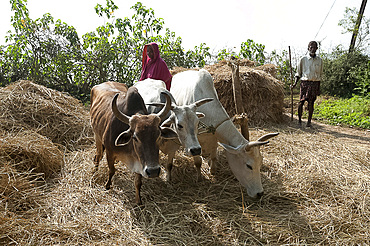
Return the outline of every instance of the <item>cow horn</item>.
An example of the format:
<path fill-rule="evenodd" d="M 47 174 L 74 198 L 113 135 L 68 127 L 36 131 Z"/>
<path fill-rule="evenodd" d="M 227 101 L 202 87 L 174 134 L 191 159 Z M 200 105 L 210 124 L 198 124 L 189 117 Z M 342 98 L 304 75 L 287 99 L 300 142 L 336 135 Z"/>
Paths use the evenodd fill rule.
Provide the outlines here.
<path fill-rule="evenodd" d="M 246 151 L 249 151 L 252 147 L 264 145 L 270 142 L 268 141 L 263 141 L 265 142 L 259 141 L 255 141 L 251 142 L 247 142 L 249 143 L 245 146 Z"/>
<path fill-rule="evenodd" d="M 112 110 L 116 118 L 117 118 L 124 123 L 128 125 L 129 125 L 129 123 L 130 117 L 124 114 L 118 109 L 117 104 L 117 100 L 119 93 L 117 93 L 114 97 L 112 101 Z"/>
<path fill-rule="evenodd" d="M 212 101 L 214 99 L 212 98 L 206 98 L 199 100 L 193 103 L 195 106 L 195 107 L 199 107 L 204 104 Z"/>
<path fill-rule="evenodd" d="M 274 133 L 270 133 L 263 136 L 258 139 L 257 141 L 263 142 L 273 137 L 278 135 L 280 133 L 278 132 Z"/>
<path fill-rule="evenodd" d="M 168 93 L 169 92 L 161 92 L 161 94 L 163 94 L 166 98 L 166 102 L 164 108 L 162 108 L 160 112 L 158 112 L 157 116 L 161 118 L 161 121 L 163 121 L 167 115 L 171 108 L 171 98 Z"/>

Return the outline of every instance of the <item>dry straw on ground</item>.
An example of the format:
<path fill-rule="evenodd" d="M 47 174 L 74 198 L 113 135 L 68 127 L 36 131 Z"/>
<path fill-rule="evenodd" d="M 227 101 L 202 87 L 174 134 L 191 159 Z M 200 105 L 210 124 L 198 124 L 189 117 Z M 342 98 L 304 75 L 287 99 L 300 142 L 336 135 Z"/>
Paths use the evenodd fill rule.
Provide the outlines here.
<path fill-rule="evenodd" d="M 143 207 L 136 207 L 134 200 L 135 196 L 132 173 L 119 163 L 111 191 L 106 191 L 104 186 L 108 173 L 105 157 L 101 163 L 99 169 L 95 174 L 92 160 L 95 152 L 93 145 L 64 153 L 64 165 L 58 177 L 45 181 L 29 171 L 31 183 L 24 186 L 12 184 L 19 192 L 5 193 L 3 179 L 16 176 L 16 168 L 7 169 L 1 162 L 0 244 L 15 245 L 368 245 L 370 241 L 370 210 L 369 206 L 370 186 L 370 137 L 368 132 L 342 129 L 314 123 L 314 129 L 301 129 L 295 121 L 290 124 L 276 124 L 262 128 L 250 128 L 251 141 L 269 132 L 279 131 L 280 135 L 272 139 L 268 145 L 260 147 L 265 160 L 261 171 L 265 194 L 260 201 L 246 198 L 246 193 L 230 171 L 223 150 L 218 151 L 218 170 L 214 176 L 209 173 L 209 168 L 205 160 L 202 166 L 203 179 L 196 183 L 196 173 L 191 159 L 180 152 L 176 155 L 172 183 L 164 181 L 164 174 L 159 178 L 144 181 L 142 189 Z M 9 193 L 18 202 L 9 207 Z M 161 155 L 161 163 L 165 163 L 165 156 Z M 82 108 L 81 116 L 88 112 Z M 3 132 L 0 138 L 8 138 Z M 36 182 L 42 182 L 42 187 Z"/>

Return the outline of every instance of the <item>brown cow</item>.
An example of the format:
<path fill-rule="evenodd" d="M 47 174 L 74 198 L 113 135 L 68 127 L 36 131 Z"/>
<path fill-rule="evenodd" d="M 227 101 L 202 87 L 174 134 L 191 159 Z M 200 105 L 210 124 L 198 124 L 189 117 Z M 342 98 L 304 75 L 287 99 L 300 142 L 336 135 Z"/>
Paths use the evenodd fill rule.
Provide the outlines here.
<path fill-rule="evenodd" d="M 91 105 L 90 112 L 91 124 L 94 132 L 97 150 L 94 160 L 96 171 L 106 149 L 106 157 L 109 168 L 109 177 L 106 185 L 106 189 L 110 189 L 115 169 L 114 162 L 119 161 L 126 164 L 131 171 L 135 172 L 136 204 L 141 204 L 140 190 L 142 183 L 142 176 L 149 178 L 158 177 L 160 172 L 159 157 L 159 141 L 160 137 L 168 139 L 173 138 L 177 138 L 177 134 L 170 128 L 160 126 L 161 120 L 166 116 L 170 109 L 171 103 L 170 97 L 166 93 L 166 106 L 157 114 L 148 114 L 146 107 L 142 98 L 135 87 L 128 88 L 125 84 L 114 82 L 107 82 L 94 86 L 91 91 Z"/>

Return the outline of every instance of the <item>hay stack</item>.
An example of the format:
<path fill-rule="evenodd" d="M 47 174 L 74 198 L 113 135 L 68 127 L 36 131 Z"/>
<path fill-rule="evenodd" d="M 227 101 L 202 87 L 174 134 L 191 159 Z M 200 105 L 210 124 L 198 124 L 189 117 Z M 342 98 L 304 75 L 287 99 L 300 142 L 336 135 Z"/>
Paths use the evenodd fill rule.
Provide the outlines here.
<path fill-rule="evenodd" d="M 254 126 L 261 125 L 269 122 L 278 123 L 283 121 L 284 96 L 283 83 L 276 79 L 276 68 L 274 65 L 268 64 L 258 67 L 254 67 L 254 62 L 247 60 L 239 60 L 240 65 L 239 70 L 244 108 L 248 116 L 249 124 Z M 205 66 L 205 69 L 212 75 L 219 99 L 229 115 L 233 117 L 236 113 L 232 87 L 232 75 L 231 68 L 227 65 L 227 61 L 223 60 L 216 64 Z M 176 67 L 171 71 L 172 75 L 189 69 Z"/>
<path fill-rule="evenodd" d="M 1 162 L 19 171 L 24 172 L 31 171 L 38 173 L 43 173 L 46 179 L 53 176 L 60 171 L 63 160 L 63 155 L 56 145 L 55 145 L 47 138 L 33 131 L 25 131 L 14 134 L 9 134 L 4 137 L 0 137 L 0 158 Z"/>
<path fill-rule="evenodd" d="M 88 112 L 78 100 L 65 94 L 28 81 L 22 80 L 0 89 L 0 196 L 1 200 L 0 205 L 1 210 L 14 212 L 25 211 L 39 206 L 39 200 L 43 196 L 45 181 L 60 173 L 64 160 L 64 156 L 61 150 L 73 150 L 91 142 L 92 131 L 89 122 Z"/>
<path fill-rule="evenodd" d="M 282 83 L 264 71 L 248 67 L 241 67 L 239 68 L 243 102 L 244 109 L 248 115 L 249 123 L 252 125 L 263 125 L 264 123 L 271 122 L 277 123 L 283 121 L 284 92 Z M 230 116 L 235 115 L 235 104 L 233 98 L 232 88 L 231 69 L 226 65 L 214 70 L 212 66 L 206 67 L 206 68 L 214 78 L 215 87 L 218 93 L 221 102 Z"/>
<path fill-rule="evenodd" d="M 0 89 L 0 112 L 2 112 L 0 116 L 0 129 L 9 132 L 18 132 L 22 130 L 32 130 L 48 138 L 56 144 L 63 145 L 69 149 L 73 149 L 89 141 L 88 136 L 92 136 L 91 128 L 88 122 L 88 113 L 78 100 L 64 93 L 59 92 L 34 83 L 30 81 L 22 80 Z"/>
<path fill-rule="evenodd" d="M 6 206 L 11 211 L 23 211 L 35 207 L 42 194 L 41 185 L 44 184 L 44 179 L 52 177 L 59 173 L 62 167 L 63 161 L 63 154 L 49 139 L 32 131 L 26 131 L 16 134 L 12 133 L 0 138 L 0 187 L 2 203 L 0 207 Z"/>
<path fill-rule="evenodd" d="M 255 69 L 264 71 L 265 72 L 271 75 L 272 77 L 277 78 L 277 67 L 273 64 L 263 64 L 265 65 L 255 67 Z"/>

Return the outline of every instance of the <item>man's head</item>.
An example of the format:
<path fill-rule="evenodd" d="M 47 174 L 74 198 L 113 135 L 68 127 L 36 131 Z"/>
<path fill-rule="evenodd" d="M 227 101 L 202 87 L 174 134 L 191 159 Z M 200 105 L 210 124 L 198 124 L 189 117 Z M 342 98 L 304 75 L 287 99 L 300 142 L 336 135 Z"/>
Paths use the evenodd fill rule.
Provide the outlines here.
<path fill-rule="evenodd" d="M 318 45 L 316 41 L 310 41 L 308 45 L 308 49 L 310 56 L 314 57 L 316 54 L 315 55 L 317 48 L 318 50 Z"/>

